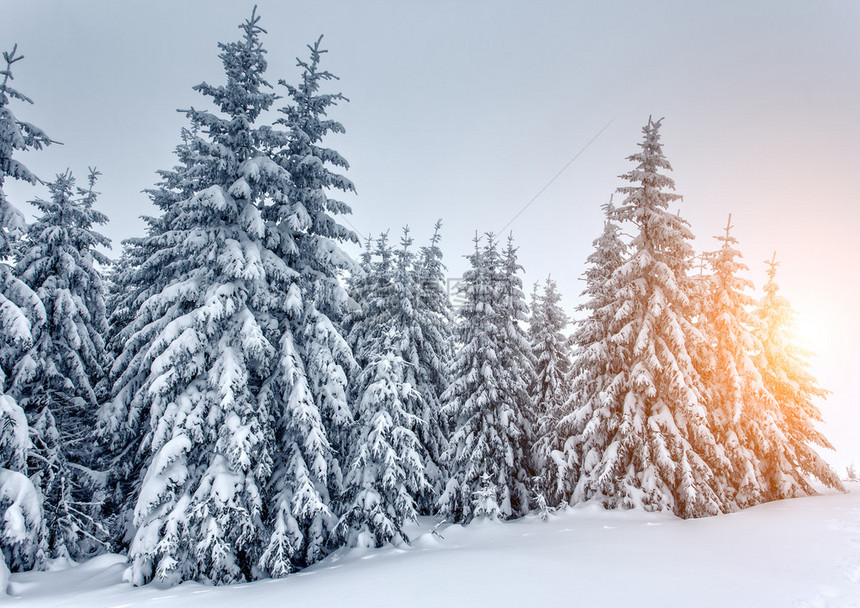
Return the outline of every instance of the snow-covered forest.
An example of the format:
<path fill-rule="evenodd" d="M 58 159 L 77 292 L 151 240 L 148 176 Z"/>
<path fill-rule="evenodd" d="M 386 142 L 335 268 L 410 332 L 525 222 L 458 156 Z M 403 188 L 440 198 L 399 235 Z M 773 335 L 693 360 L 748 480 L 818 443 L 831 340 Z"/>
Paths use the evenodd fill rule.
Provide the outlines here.
<path fill-rule="evenodd" d="M 336 115 L 347 99 L 326 67 L 325 39 L 312 40 L 297 60 L 302 76 L 291 83 L 268 70 L 265 23 L 254 11 L 232 41 L 219 43 L 222 78 L 194 86 L 199 102 L 182 110 L 188 122 L 177 138 L 174 163 L 147 192 L 159 213 L 147 219 L 147 232 L 124 242 L 116 260 L 106 257 L 96 168 L 81 180 L 62 168 L 54 177 L 33 174 L 18 157 L 54 144 L 51 135 L 17 117 L 34 101 L 15 88 L 13 74 L 28 68 L 16 46 L 3 53 L 0 94 L 0 595 L 10 575 L 110 554 L 121 554 L 124 580 L 138 586 L 193 581 L 218 585 L 287 577 L 343 549 L 407 545 L 418 520 L 460 524 L 548 515 L 587 503 L 610 510 L 644 510 L 690 519 L 736 512 L 767 502 L 816 494 L 816 486 L 844 490 L 839 477 L 815 450 L 833 447 L 816 428 L 825 394 L 810 370 L 809 356 L 792 333 L 792 306 L 779 290 L 779 258 L 773 257 L 758 293 L 749 280 L 730 217 L 708 251 L 696 251 L 661 141 L 662 120 L 650 116 L 617 169 L 622 173 L 588 260 L 580 308 L 566 312 L 554 279 L 525 286 L 515 235 L 477 231 L 468 259 L 454 309 L 446 282 L 443 217 L 427 243 L 415 242 L 408 229 L 383 227 L 364 243 L 344 219 L 355 210 L 338 198 L 354 191 L 347 160 L 333 147 L 346 132 Z M 9 200 L 1 187 L 11 181 L 47 185 L 49 199 Z M 37 219 L 27 224 L 20 209 L 30 203 Z M 354 242 L 362 246 L 357 260 L 346 252 Z"/>

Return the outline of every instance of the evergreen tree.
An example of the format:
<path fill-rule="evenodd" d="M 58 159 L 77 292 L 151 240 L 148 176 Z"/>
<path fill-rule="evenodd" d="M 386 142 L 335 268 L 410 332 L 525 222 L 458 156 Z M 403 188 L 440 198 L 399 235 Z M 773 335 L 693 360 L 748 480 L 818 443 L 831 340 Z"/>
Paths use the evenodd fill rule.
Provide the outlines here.
<path fill-rule="evenodd" d="M 809 369 L 808 358 L 810 354 L 798 346 L 792 332 L 794 313 L 787 299 L 780 294 L 775 278 L 778 265 L 775 255 L 768 263 L 768 280 L 764 287 L 764 295 L 755 312 L 757 319 L 755 334 L 762 346 L 756 361 L 765 387 L 778 404 L 779 412 L 763 422 L 761 432 L 769 442 L 768 449 L 760 455 L 760 475 L 764 483 L 763 499 L 772 500 L 814 494 L 814 490 L 808 479 L 811 475 L 833 489 L 845 490 L 838 475 L 814 449 L 815 444 L 832 450 L 832 445 L 813 424 L 822 419 L 814 400 L 826 397 L 829 392 L 821 388 Z"/>
<path fill-rule="evenodd" d="M 736 239 L 731 235 L 730 215 L 724 235 L 715 238 L 722 243 L 719 250 L 708 255 L 712 267 L 711 286 L 703 311 L 703 324 L 709 331 L 713 361 L 707 383 L 709 390 L 711 427 L 731 466 L 716 472 L 717 490 L 724 498 L 729 508 L 743 508 L 762 502 L 763 481 L 760 477 L 758 459 L 777 446 L 770 445 L 774 437 L 770 431 L 776 430 L 778 406 L 763 384 L 761 376 L 752 358 L 761 349 L 761 345 L 751 332 L 755 322 L 749 310 L 755 300 L 744 291 L 752 288 L 752 282 L 738 274 L 749 269 L 741 261 Z"/>
<path fill-rule="evenodd" d="M 114 260 L 109 271 L 105 277 L 105 303 L 108 328 L 105 341 L 109 354 L 114 357 L 122 353 L 123 344 L 119 337 L 123 329 L 129 326 L 133 321 L 136 313 L 135 302 L 138 290 L 133 282 L 133 277 L 141 260 L 136 259 L 134 244 L 143 239 L 129 239 L 122 242 L 122 252 L 118 259 Z"/>
<path fill-rule="evenodd" d="M 172 276 L 161 265 L 164 258 L 162 251 L 171 232 L 170 223 L 174 217 L 168 211 L 172 206 L 192 197 L 199 182 L 194 167 L 197 156 L 192 144 L 199 131 L 182 129 L 182 142 L 175 150 L 181 163 L 170 170 L 159 170 L 162 180 L 160 187 L 146 190 L 156 207 L 165 211 L 162 216 L 142 218 L 147 222 L 147 236 L 124 240 L 122 254 L 109 272 L 106 302 L 108 317 L 107 349 L 113 362 L 108 375 L 108 383 L 112 388 L 112 398 L 103 405 L 98 414 L 97 435 L 107 450 L 105 465 L 110 491 L 106 498 L 105 511 L 116 551 L 126 551 L 135 533 L 134 518 L 134 501 L 143 479 L 143 470 L 149 454 L 140 446 L 146 435 L 144 419 L 139 412 L 128 408 L 131 388 L 123 393 L 113 389 L 124 385 L 131 376 L 128 368 L 144 364 L 143 360 L 131 361 L 122 354 L 140 328 L 136 323 L 139 313 L 152 297 L 157 297 L 170 283 Z M 142 378 L 143 367 L 136 367 L 136 381 Z"/>
<path fill-rule="evenodd" d="M 445 267 L 442 262 L 442 253 L 439 246 L 441 221 L 437 221 L 430 244 L 421 248 L 411 273 L 416 289 L 413 318 L 404 320 L 410 327 L 415 343 L 413 364 L 415 372 L 416 389 L 422 397 L 423 408 L 419 415 L 423 423 L 415 430 L 428 455 L 426 467 L 428 478 L 433 486 L 433 503 L 427 504 L 418 503 L 421 514 L 428 514 L 434 510 L 436 500 L 444 489 L 446 478 L 442 457 L 447 445 L 447 431 L 442 410 L 441 395 L 450 383 L 449 364 L 453 358 L 454 344 L 453 331 L 453 312 L 445 288 Z"/>
<path fill-rule="evenodd" d="M 419 440 L 418 453 L 422 464 L 421 468 L 429 483 L 420 485 L 421 493 L 414 496 L 421 514 L 431 514 L 444 486 L 444 472 L 440 465 L 440 457 L 446 443 L 439 398 L 447 378 L 446 362 L 450 359 L 451 342 L 449 305 L 443 287 L 441 252 L 438 247 L 440 225 L 438 221 L 430 246 L 423 248 L 417 257 L 411 250 L 412 240 L 405 228 L 400 247 L 396 252 L 387 245 L 387 235 L 381 235 L 377 243 L 375 263 L 369 255 L 363 259 L 367 269 L 357 285 L 363 309 L 353 317 L 351 334 L 357 359 L 368 366 L 370 359 L 387 354 L 379 350 L 380 336 L 393 329 L 401 339 L 391 346 L 395 355 L 405 361 L 403 381 L 415 389 L 415 394 L 403 402 L 410 422 L 409 429 Z M 366 388 L 359 382 L 359 393 Z"/>
<path fill-rule="evenodd" d="M 277 99 L 264 77 L 267 66 L 257 13 L 240 26 L 244 36 L 237 42 L 219 44 L 227 82 L 222 87 L 203 83 L 194 88 L 212 101 L 219 111 L 187 110 L 191 126 L 180 149 L 180 166 L 162 174 L 162 183 L 151 195 L 162 214 L 142 243 L 134 283 L 153 285 L 128 329 L 126 344 L 114 367 L 114 398 L 102 413 L 109 436 L 119 439 L 117 449 L 140 452 L 140 478 L 133 496 L 135 532 L 129 548 L 128 580 L 139 585 L 156 577 L 169 582 L 196 579 L 225 584 L 255 577 L 269 534 L 264 522 L 264 497 L 272 472 L 275 432 L 271 422 L 283 416 L 265 390 L 276 392 L 271 379 L 286 363 L 284 352 L 293 342 L 284 321 L 298 306 L 291 290 L 300 275 L 268 246 L 279 237 L 277 227 L 268 227 L 262 216 L 265 204 L 284 205 L 290 177 L 272 158 L 272 151 L 286 144 L 284 134 L 255 122 Z"/>
<path fill-rule="evenodd" d="M 619 222 L 630 221 L 638 230 L 631 243 L 632 255 L 614 271 L 606 287 L 618 302 L 609 340 L 618 348 L 610 355 L 622 365 L 599 394 L 599 408 L 606 408 L 587 431 L 591 443 L 574 494 L 576 500 L 597 499 L 609 508 L 640 506 L 649 510 L 669 510 L 685 518 L 719 513 L 721 501 L 713 490 L 713 468 L 724 464 L 709 428 L 701 397 L 702 386 L 686 345 L 700 339 L 691 322 L 688 271 L 692 257 L 691 234 L 686 220 L 668 211 L 668 204 L 681 198 L 671 191 L 675 183 L 660 171 L 672 169 L 662 152 L 659 133 L 660 121 L 648 120 L 640 152 L 629 157 L 637 167 L 621 177 L 632 184 L 617 190 L 627 196 L 621 206 L 612 212 L 611 218 Z"/>
<path fill-rule="evenodd" d="M 14 155 L 29 150 L 38 150 L 50 144 L 51 140 L 42 130 L 17 118 L 10 107 L 13 101 L 32 103 L 30 99 L 11 86 L 13 64 L 22 59 L 15 45 L 11 52 L 3 52 L 4 69 L 0 71 L 0 206 L 0 535 L 4 564 L 0 564 L 0 569 L 27 570 L 39 565 L 44 557 L 44 529 L 41 508 L 41 497 L 29 479 L 27 463 L 31 447 L 30 430 L 24 410 L 7 391 L 10 379 L 23 354 L 32 347 L 34 334 L 46 320 L 44 308 L 35 293 L 14 275 L 7 263 L 12 257 L 20 238 L 26 229 L 22 214 L 6 197 L 3 187 L 7 177 L 35 185 L 40 180 Z"/>
<path fill-rule="evenodd" d="M 94 225 L 107 223 L 107 217 L 93 208 L 97 196 L 94 187 L 98 173 L 91 169 L 88 189 L 78 189 L 70 172 L 61 173 L 49 186 L 51 200 L 36 199 L 32 204 L 42 213 L 29 228 L 15 272 L 38 296 L 45 308 L 46 320 L 31 347 L 16 367 L 11 389 L 28 415 L 34 447 L 30 454 L 30 472 L 43 495 L 49 551 L 52 557 L 70 556 L 77 558 L 100 550 L 107 535 L 101 523 L 99 509 L 103 487 L 103 474 L 92 469 L 96 466 L 96 446 L 92 436 L 107 360 L 104 341 L 106 322 L 103 283 L 95 263 L 107 265 L 110 261 L 95 248 L 109 245 L 109 240 L 95 231 Z"/>
<path fill-rule="evenodd" d="M 528 389 L 537 385 L 535 370 L 536 361 L 524 325 L 529 319 L 529 309 L 526 303 L 522 280 L 519 275 L 524 269 L 518 262 L 517 249 L 514 245 L 513 236 L 509 234 L 503 258 L 503 270 L 498 282 L 502 297 L 501 320 L 504 328 L 505 338 L 501 345 L 508 376 L 505 383 L 508 396 L 522 420 L 522 449 L 528 455 L 520 472 L 526 480 L 531 472 L 531 450 L 534 444 L 537 422 L 536 407 Z M 520 502 L 522 514 L 528 511 L 528 501 Z"/>
<path fill-rule="evenodd" d="M 290 103 L 279 110 L 285 115 L 277 122 L 287 129 L 285 142 L 275 154 L 275 160 L 290 178 L 282 201 L 265 209 L 264 217 L 274 228 L 267 243 L 296 274 L 287 292 L 287 325 L 278 344 L 277 365 L 261 390 L 261 402 L 271 409 L 279 409 L 276 418 L 275 472 L 269 485 L 266 518 L 272 531 L 261 560 L 263 570 L 276 577 L 319 560 L 330 550 L 336 522 L 337 500 L 343 491 L 342 469 L 353 421 L 348 401 L 349 379 L 358 369 L 341 327 L 348 300 L 338 276 L 355 268 L 355 263 L 340 247 L 345 241 L 357 242 L 356 234 L 338 222 L 337 216 L 352 213 L 348 205 L 329 196 L 331 191 L 354 192 L 353 183 L 335 170 L 348 168 L 348 163 L 339 153 L 321 144 L 329 133 L 344 133 L 342 124 L 326 116 L 330 108 L 346 99 L 342 94 L 320 93 L 321 85 L 337 77 L 319 67 L 322 55 L 321 38 L 309 47 L 310 59 L 297 61 L 302 71 L 300 82 L 296 87 L 280 81 L 287 89 Z"/>
<path fill-rule="evenodd" d="M 412 373 L 402 355 L 403 341 L 399 328 L 392 326 L 383 332 L 377 345 L 370 347 L 371 360 L 359 376 L 359 385 L 362 389 L 356 408 L 356 430 L 350 452 L 350 464 L 345 481 L 345 507 L 338 526 L 338 534 L 348 546 L 381 546 L 389 542 L 409 542 L 402 529 L 405 522 L 416 519 L 415 497 L 426 495 L 433 491 L 425 475 L 426 452 L 413 430 L 422 421 L 412 413 L 421 402 L 421 396 L 407 379 Z"/>
<path fill-rule="evenodd" d="M 414 389 L 404 395 L 402 406 L 409 422 L 408 430 L 418 438 L 417 453 L 421 463 L 421 474 L 431 482 L 419 484 L 420 493 L 413 496 L 421 513 L 431 513 L 444 483 L 444 476 L 439 464 L 439 455 L 445 444 L 439 401 L 440 385 L 446 374 L 444 369 L 446 350 L 450 350 L 450 331 L 443 323 L 449 318 L 440 298 L 446 298 L 438 277 L 441 273 L 438 246 L 438 226 L 429 248 L 425 248 L 420 259 L 411 251 L 412 240 L 405 228 L 400 247 L 396 252 L 389 244 L 385 232 L 377 239 L 373 254 L 369 242 L 362 257 L 362 270 L 352 280 L 353 295 L 358 305 L 348 318 L 349 340 L 359 364 L 365 369 L 374 366 L 374 360 L 391 355 L 403 362 L 400 380 Z M 362 373 L 362 380 L 355 384 L 355 402 L 361 402 L 373 377 Z M 393 330 L 400 337 L 396 342 L 386 341 L 382 337 Z"/>
<path fill-rule="evenodd" d="M 627 248 L 619 236 L 619 227 L 612 219 L 615 209 L 610 202 L 603 206 L 606 218 L 601 236 L 594 240 L 594 251 L 587 259 L 587 268 L 584 274 L 586 285 L 582 295 L 587 300 L 576 309 L 586 315 L 577 325 L 571 337 L 574 353 L 567 380 L 571 393 L 559 414 L 555 436 L 549 435 L 547 465 L 544 471 L 544 484 L 552 502 L 563 502 L 583 499 L 573 495 L 580 473 L 588 475 L 599 462 L 611 439 L 613 410 L 612 404 L 619 386 L 612 381 L 618 379 L 623 366 L 619 348 L 611 339 L 618 325 L 615 319 L 621 303 L 610 288 L 609 280 L 626 259 Z"/>
<path fill-rule="evenodd" d="M 469 257 L 470 268 L 463 276 L 463 286 L 466 302 L 459 312 L 461 319 L 457 329 L 462 345 L 451 366 L 452 382 L 441 397 L 445 405 L 443 411 L 450 419 L 452 434 L 443 458 L 449 473 L 449 479 L 438 504 L 442 514 L 456 521 L 469 522 L 475 517 L 508 518 L 522 515 L 528 510 L 529 502 L 527 482 L 529 471 L 526 447 L 531 435 L 527 387 L 532 378 L 531 359 L 525 334 L 518 324 L 526 309 L 515 272 L 519 269 L 511 243 L 503 259 L 492 235 L 488 236 L 483 250 L 476 235 L 474 253 Z"/>
<path fill-rule="evenodd" d="M 570 321 L 559 304 L 561 297 L 553 280 L 547 277 L 542 295 L 537 294 L 537 284 L 532 299 L 529 333 L 530 344 L 535 361 L 535 381 L 530 388 L 531 397 L 535 405 L 538 423 L 534 453 L 534 468 L 537 474 L 535 488 L 541 500 L 549 504 L 558 503 L 556 471 L 557 467 L 553 454 L 559 447 L 557 424 L 564 414 L 564 408 L 571 395 L 567 377 L 571 363 L 570 340 L 563 333 Z"/>
<path fill-rule="evenodd" d="M 396 311 L 393 307 L 402 304 L 394 295 L 396 290 L 394 283 L 394 252 L 388 240 L 388 232 L 383 232 L 374 240 L 368 237 L 360 259 L 360 268 L 350 277 L 350 287 L 351 295 L 357 305 L 344 319 L 347 339 L 359 370 L 367 367 L 375 354 L 374 349 L 378 345 L 385 328 L 391 324 Z M 354 384 L 352 398 L 357 399 L 359 391 Z"/>

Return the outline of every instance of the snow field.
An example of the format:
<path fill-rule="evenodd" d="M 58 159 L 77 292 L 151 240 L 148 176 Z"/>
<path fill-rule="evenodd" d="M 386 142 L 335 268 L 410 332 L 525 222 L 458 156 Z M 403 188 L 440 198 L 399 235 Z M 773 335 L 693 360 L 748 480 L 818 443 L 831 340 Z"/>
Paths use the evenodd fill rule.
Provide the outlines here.
<path fill-rule="evenodd" d="M 141 606 L 173 607 L 282 606 L 351 607 L 407 606 L 414 607 L 567 605 L 571 606 L 697 608 L 719 607 L 844 608 L 860 606 L 860 483 L 852 483 L 849 494 L 835 494 L 773 502 L 733 514 L 685 521 L 669 515 L 630 511 L 608 511 L 591 504 L 555 513 L 545 523 L 537 514 L 507 523 L 478 520 L 467 526 L 453 525 L 439 527 L 440 538 L 430 533 L 435 521 L 427 517 L 411 528 L 412 546 L 341 550 L 308 569 L 281 579 L 218 587 L 186 582 L 169 590 L 156 583 L 137 589 L 121 581 L 126 558 L 109 554 L 63 570 L 12 574 L 6 603 L 17 608 L 40 607 L 131 608 Z"/>

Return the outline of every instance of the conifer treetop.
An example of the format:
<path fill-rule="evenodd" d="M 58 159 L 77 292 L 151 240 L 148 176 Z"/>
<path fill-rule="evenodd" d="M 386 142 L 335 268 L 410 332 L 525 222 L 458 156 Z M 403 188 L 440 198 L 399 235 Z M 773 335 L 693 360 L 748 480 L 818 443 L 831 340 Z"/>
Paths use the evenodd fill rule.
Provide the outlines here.
<path fill-rule="evenodd" d="M 21 121 L 14 115 L 10 107 L 11 100 L 32 104 L 32 100 L 15 89 L 10 85 L 13 79 L 12 66 L 24 57 L 17 54 L 17 44 L 9 52 L 3 51 L 5 66 L 0 72 L 2 79 L 0 83 L 0 258 L 9 258 L 12 253 L 12 241 L 22 236 L 26 230 L 23 214 L 6 199 L 3 186 L 6 177 L 34 184 L 40 181 L 23 163 L 14 158 L 15 153 L 30 150 L 38 150 L 54 142 L 39 128 L 29 123 Z"/>
<path fill-rule="evenodd" d="M 204 82 L 192 88 L 211 98 L 224 114 L 235 117 L 246 116 L 249 123 L 253 123 L 261 113 L 270 107 L 278 97 L 273 93 L 266 93 L 263 89 L 272 89 L 271 85 L 263 77 L 268 66 L 264 56 L 268 52 L 263 47 L 260 35 L 268 32 L 259 25 L 260 17 L 256 12 L 258 7 L 254 6 L 251 16 L 238 27 L 243 31 L 243 40 L 217 44 L 223 50 L 219 57 L 222 61 L 227 79 L 226 85 L 214 86 Z M 218 134 L 209 132 L 217 139 Z"/>
<path fill-rule="evenodd" d="M 21 163 L 12 159 L 13 151 L 38 150 L 54 142 L 40 129 L 29 123 L 18 120 L 8 107 L 12 99 L 32 105 L 32 100 L 12 87 L 10 82 L 14 79 L 11 67 L 25 57 L 17 54 L 17 43 L 10 51 L 3 51 L 3 59 L 6 65 L 0 72 L 3 78 L 0 84 L 0 188 L 2 188 L 3 180 L 7 176 L 34 184 L 40 180 Z"/>
<path fill-rule="evenodd" d="M 682 196 L 674 192 L 675 186 L 674 180 L 662 172 L 671 170 L 671 166 L 663 153 L 660 132 L 662 118 L 656 121 L 650 117 L 643 130 L 643 141 L 639 144 L 641 151 L 627 158 L 638 165 L 620 177 L 632 185 L 619 187 L 616 192 L 626 195 L 625 200 L 614 212 L 612 217 L 619 222 L 630 221 L 641 230 L 631 241 L 631 247 L 637 251 L 645 251 L 658 262 L 666 263 L 676 274 L 688 269 L 693 253 L 692 247 L 686 242 L 694 238 L 688 222 L 677 213 L 673 214 L 668 211 L 670 203 L 681 200 Z"/>

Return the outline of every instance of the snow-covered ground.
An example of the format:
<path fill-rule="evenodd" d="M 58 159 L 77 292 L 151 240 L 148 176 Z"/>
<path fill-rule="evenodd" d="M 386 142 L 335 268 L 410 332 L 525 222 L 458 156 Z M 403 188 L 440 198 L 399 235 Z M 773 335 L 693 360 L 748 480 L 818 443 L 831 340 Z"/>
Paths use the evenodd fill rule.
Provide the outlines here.
<path fill-rule="evenodd" d="M 341 551 L 313 567 L 283 579 L 220 588 L 188 583 L 167 590 L 156 585 L 136 589 L 122 582 L 124 558 L 110 554 L 65 570 L 11 575 L 8 597 L 0 602 L 12 606 L 111 608 L 143 606 L 196 608 L 279 606 L 335 607 L 394 606 L 424 607 L 493 606 L 684 607 L 774 607 L 823 608 L 860 606 L 860 484 L 849 484 L 850 492 L 771 503 L 731 515 L 683 521 L 667 515 L 636 512 L 608 512 L 588 506 L 559 513 L 545 522 L 536 516 L 509 523 L 478 522 L 471 525 L 440 527 L 442 538 L 429 534 L 430 519 L 414 530 L 412 547 Z"/>

